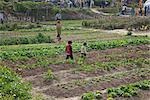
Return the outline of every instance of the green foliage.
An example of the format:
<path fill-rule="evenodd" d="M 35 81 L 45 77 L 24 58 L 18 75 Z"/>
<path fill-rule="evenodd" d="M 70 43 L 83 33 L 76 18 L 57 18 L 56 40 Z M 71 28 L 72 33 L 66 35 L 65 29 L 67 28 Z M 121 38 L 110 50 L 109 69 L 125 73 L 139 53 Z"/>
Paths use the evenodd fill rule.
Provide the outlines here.
<path fill-rule="evenodd" d="M 143 66 L 143 64 L 145 64 L 149 65 L 148 60 L 149 62 L 149 60 L 142 58 L 138 58 L 134 59 L 128 59 L 124 60 L 124 59 L 120 61 L 116 60 L 112 61 L 114 60 L 112 58 L 111 61 L 107 62 L 96 62 L 91 64 L 77 63 L 81 65 L 81 66 L 77 68 L 78 71 L 91 72 L 97 71 L 98 70 L 102 70 L 111 71 L 113 69 L 117 69 L 115 68 L 121 67 L 133 65 L 136 65 L 136 67 L 143 67 L 146 65 Z"/>
<path fill-rule="evenodd" d="M 41 33 L 39 33 L 36 38 L 37 38 L 38 42 L 41 43 L 44 41 L 45 41 L 45 36 Z"/>
<path fill-rule="evenodd" d="M 0 25 L 0 30 L 3 31 L 12 31 L 20 29 L 28 29 L 38 28 L 42 27 L 38 24 L 31 23 L 23 25 L 21 23 L 20 25 L 16 23 L 6 23 L 2 25 Z"/>
<path fill-rule="evenodd" d="M 136 87 L 133 87 L 129 85 L 127 86 L 122 86 L 118 88 L 114 88 L 116 89 L 112 88 L 107 90 L 109 97 L 113 97 L 113 98 L 118 96 L 129 97 L 136 95 L 137 95 L 137 91 L 138 92 Z"/>
<path fill-rule="evenodd" d="M 93 66 L 89 65 L 83 65 L 77 69 L 80 71 L 90 72 L 93 71 L 95 68 Z"/>
<path fill-rule="evenodd" d="M 55 56 L 59 54 L 64 53 L 64 51 L 65 45 L 64 44 L 57 46 L 51 45 L 41 46 L 43 45 L 39 46 L 35 45 L 36 46 L 23 46 L 19 48 L 13 48 L 15 49 L 11 48 L 13 49 L 7 48 L 9 49 L 3 50 L 1 48 L 0 55 L 0 59 L 4 60 L 5 59 L 15 60 L 20 59 L 23 57 L 32 58 L 32 57 L 45 56 Z M 149 38 L 147 37 L 131 37 L 129 38 L 114 40 L 96 41 L 89 42 L 88 45 L 88 50 L 103 50 L 105 49 L 118 47 L 130 45 L 131 45 L 148 44 L 149 42 Z M 80 43 L 74 43 L 73 46 L 73 51 L 75 52 L 79 52 L 82 44 Z"/>
<path fill-rule="evenodd" d="M 16 29 L 17 29 L 17 24 L 16 23 L 10 24 L 11 23 L 7 24 L 0 25 L 0 30 L 1 30 L 4 31 L 2 30 L 12 31 Z"/>
<path fill-rule="evenodd" d="M 48 5 L 48 3 L 44 2 L 36 2 L 28 1 L 24 1 L 22 2 L 16 2 L 15 5 L 15 11 L 20 12 L 26 12 L 28 10 L 34 9 L 38 9 L 39 7 Z"/>
<path fill-rule="evenodd" d="M 142 81 L 138 83 L 133 84 L 133 86 L 143 90 L 149 90 L 150 88 L 150 80 L 146 81 L 148 80 L 143 80 L 145 81 Z"/>
<path fill-rule="evenodd" d="M 101 94 L 103 94 L 99 91 L 95 92 L 91 92 L 85 93 L 83 94 L 81 99 L 84 100 L 101 100 L 102 98 Z"/>
<path fill-rule="evenodd" d="M 130 18 L 114 17 L 104 17 L 106 18 L 102 18 L 98 20 L 87 21 L 83 21 L 82 24 L 84 27 L 89 27 L 101 29 L 113 30 L 114 29 L 128 29 L 130 28 L 131 30 L 134 29 L 142 31 L 149 30 L 150 28 L 150 19 L 148 18 L 144 18 L 134 17 Z"/>
<path fill-rule="evenodd" d="M 12 12 L 13 10 L 13 2 L 12 4 L 13 0 L 12 2 L 7 2 L 4 0 L 0 0 L 0 10 L 7 11 L 8 12 Z"/>
<path fill-rule="evenodd" d="M 10 99 L 14 100 L 12 99 L 23 100 L 27 100 L 31 99 L 31 96 L 29 92 L 30 90 L 30 85 L 27 84 L 22 82 L 20 77 L 15 73 L 5 67 L 0 66 L 0 99 L 4 98 L 4 100 L 12 100 Z"/>
<path fill-rule="evenodd" d="M 108 96 L 113 98 L 116 97 L 130 97 L 134 96 L 138 94 L 139 89 L 145 90 L 149 90 L 150 88 L 150 80 L 146 80 L 142 81 L 132 84 L 121 86 L 117 88 L 111 88 L 107 89 Z"/>
<path fill-rule="evenodd" d="M 150 88 L 150 80 L 143 80 L 145 81 L 135 82 L 137 83 L 132 83 L 127 85 L 123 85 L 119 87 L 115 88 L 109 88 L 107 89 L 107 93 L 108 97 L 107 100 L 115 100 L 112 98 L 119 97 L 129 97 L 136 96 L 138 93 L 140 89 L 145 90 L 149 90 Z M 91 92 L 85 93 L 82 95 L 82 100 L 100 100 L 102 99 L 102 95 L 104 95 L 100 92 L 99 91 L 95 92 Z"/>
<path fill-rule="evenodd" d="M 49 81 L 53 80 L 55 77 L 52 71 L 52 70 L 49 69 L 48 71 L 44 73 L 43 78 Z"/>
<path fill-rule="evenodd" d="M 2 38 L 0 41 L 0 45 L 14 45 L 25 44 L 29 44 L 44 43 L 49 43 L 53 42 L 53 41 L 50 36 L 46 36 L 41 33 L 40 32 L 37 36 L 33 37 L 10 37 Z"/>

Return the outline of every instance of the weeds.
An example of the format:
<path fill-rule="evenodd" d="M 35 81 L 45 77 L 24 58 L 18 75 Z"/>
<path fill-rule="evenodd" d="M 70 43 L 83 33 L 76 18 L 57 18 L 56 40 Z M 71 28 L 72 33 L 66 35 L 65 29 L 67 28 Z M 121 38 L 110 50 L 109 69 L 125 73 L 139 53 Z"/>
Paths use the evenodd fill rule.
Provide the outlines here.
<path fill-rule="evenodd" d="M 54 79 L 55 79 L 55 77 L 52 71 L 52 70 L 49 69 L 48 71 L 44 73 L 43 78 L 46 80 L 50 81 Z"/>

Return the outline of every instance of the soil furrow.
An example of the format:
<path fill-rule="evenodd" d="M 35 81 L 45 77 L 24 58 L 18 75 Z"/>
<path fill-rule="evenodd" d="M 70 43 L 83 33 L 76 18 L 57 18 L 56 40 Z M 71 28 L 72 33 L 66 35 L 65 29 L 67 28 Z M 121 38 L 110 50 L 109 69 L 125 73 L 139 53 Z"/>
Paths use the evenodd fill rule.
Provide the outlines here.
<path fill-rule="evenodd" d="M 102 76 L 98 79 L 102 80 L 96 83 L 91 80 L 95 79 L 93 78 L 90 80 L 88 77 L 87 83 L 84 84 L 84 81 L 82 84 L 82 80 L 80 84 L 73 85 L 71 85 L 75 83 L 58 84 L 60 85 L 56 84 L 56 86 L 53 86 L 47 87 L 48 89 L 43 91 L 43 93 L 45 93 L 52 96 L 59 97 L 69 97 L 78 96 L 83 93 L 90 91 L 97 90 L 103 90 L 110 87 L 115 87 L 122 84 L 126 84 L 136 82 L 140 80 L 149 79 L 150 79 L 150 70 L 146 69 L 145 68 L 143 72 L 142 70 L 139 74 L 138 70 L 136 70 L 129 72 L 125 72 L 126 75 L 120 76 L 118 75 L 121 73 L 112 75 L 109 76 L 109 75 L 104 78 L 104 76 Z M 111 79 L 110 77 L 115 77 Z M 135 73 L 136 71 L 136 75 Z"/>

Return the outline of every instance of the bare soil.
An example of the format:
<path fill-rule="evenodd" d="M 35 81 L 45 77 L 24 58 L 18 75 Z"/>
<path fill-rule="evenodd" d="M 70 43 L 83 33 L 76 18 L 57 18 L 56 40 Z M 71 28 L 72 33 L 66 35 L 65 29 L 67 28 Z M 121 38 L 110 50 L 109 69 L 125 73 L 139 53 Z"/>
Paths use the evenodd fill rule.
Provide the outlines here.
<path fill-rule="evenodd" d="M 150 74 L 149 74 L 145 77 L 140 76 L 136 75 L 137 76 L 132 75 L 128 75 L 121 78 L 115 79 L 115 78 L 110 81 L 106 81 L 100 82 L 96 84 L 82 86 L 72 87 L 70 89 L 70 81 L 71 82 L 79 80 L 86 80 L 89 78 L 93 78 L 107 75 L 116 74 L 114 73 L 129 71 L 137 68 L 144 67 L 142 66 L 135 67 L 134 65 L 123 66 L 125 65 L 119 66 L 117 66 L 109 71 L 105 70 L 98 70 L 90 72 L 85 72 L 76 70 L 76 68 L 80 67 L 80 65 L 75 62 L 75 64 L 66 63 L 56 64 L 50 64 L 49 66 L 45 67 L 39 67 L 31 69 L 18 69 L 17 66 L 21 62 L 14 63 L 9 61 L 5 61 L 4 64 L 9 65 L 9 66 L 23 77 L 25 81 L 31 82 L 32 86 L 36 89 L 37 92 L 40 92 L 46 95 L 51 96 L 57 98 L 68 98 L 73 97 L 80 96 L 84 93 L 89 91 L 102 90 L 106 89 L 110 87 L 116 87 L 120 85 L 137 82 L 138 81 L 146 79 L 150 79 Z M 122 47 L 98 51 L 92 51 L 88 53 L 87 58 L 85 62 L 88 64 L 92 64 L 96 62 L 103 62 L 118 61 L 122 61 L 126 59 L 139 59 L 137 58 L 149 59 L 150 57 L 149 51 L 150 49 L 148 45 L 141 45 L 137 46 L 132 46 Z M 51 81 L 48 81 L 43 78 L 43 73 L 47 72 L 48 69 L 51 69 L 55 75 L 56 79 Z M 146 66 L 143 68 L 145 68 L 149 69 L 150 68 Z M 75 53 L 76 57 L 80 55 Z M 30 62 L 32 63 L 36 62 L 34 60 Z M 63 85 L 60 88 L 59 85 Z M 64 84 L 66 87 L 63 87 Z M 69 88 L 66 88 L 68 86 Z M 59 56 L 58 59 L 59 61 Z M 135 100 L 137 99 L 132 99 Z"/>
<path fill-rule="evenodd" d="M 128 76 L 120 79 L 116 79 L 109 81 L 105 81 L 95 85 L 89 85 L 81 86 L 71 89 L 63 88 L 65 89 L 61 88 L 60 88 L 56 86 L 51 87 L 48 89 L 44 91 L 42 91 L 48 95 L 55 96 L 56 98 L 65 97 L 67 98 L 70 97 L 78 96 L 86 92 L 97 90 L 103 90 L 107 88 L 114 87 L 116 87 L 123 84 L 127 84 L 136 82 L 141 80 L 150 79 L 150 75 L 146 77 L 141 77 L 137 76 L 139 77 L 132 76 Z"/>

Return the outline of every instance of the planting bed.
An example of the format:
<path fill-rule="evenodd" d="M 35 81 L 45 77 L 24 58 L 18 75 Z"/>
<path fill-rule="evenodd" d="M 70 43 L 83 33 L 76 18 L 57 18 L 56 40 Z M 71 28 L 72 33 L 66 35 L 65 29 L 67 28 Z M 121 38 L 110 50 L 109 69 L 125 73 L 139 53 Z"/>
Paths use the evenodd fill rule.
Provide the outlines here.
<path fill-rule="evenodd" d="M 132 83 L 142 80 L 146 79 L 150 79 L 149 60 L 148 60 L 150 56 L 149 53 L 149 46 L 147 45 L 131 46 L 129 44 L 129 46 L 110 49 L 98 51 L 90 51 L 88 54 L 87 58 L 83 63 L 79 63 L 78 60 L 74 63 L 73 64 L 65 62 L 60 63 L 56 64 L 50 64 L 46 67 L 41 67 L 30 69 L 16 69 L 16 64 L 14 64 L 15 68 L 14 67 L 15 71 L 23 77 L 25 81 L 31 82 L 32 85 L 35 90 L 41 93 L 43 93 L 50 96 L 58 98 L 65 98 L 77 96 L 81 96 L 81 94 L 89 91 L 102 90 L 106 89 L 110 87 L 114 87 L 125 84 Z M 52 70 L 56 78 L 57 79 L 51 80 L 53 81 L 48 81 L 43 78 L 43 74 L 49 69 L 50 69 Z M 11 62 L 4 61 L 5 64 L 10 66 L 11 68 Z M 112 69 L 111 66 L 108 71 L 107 67 L 112 65 Z M 76 56 L 80 56 L 77 52 Z M 59 56 L 55 56 L 57 57 L 61 60 Z M 33 63 L 35 62 L 30 62 Z M 97 64 L 100 63 L 99 65 Z"/>
<path fill-rule="evenodd" d="M 47 44 L 43 44 L 13 45 L 0 46 L 0 65 L 5 66 L 13 70 L 22 77 L 23 82 L 28 82 L 31 84 L 33 93 L 39 93 L 43 95 L 44 99 L 51 100 L 81 100 L 81 96 L 89 99 L 82 98 L 84 100 L 113 100 L 112 97 L 115 100 L 148 100 L 150 97 L 150 81 L 149 83 L 150 77 L 150 54 L 149 37 L 141 36 L 117 36 L 117 38 L 114 38 L 116 34 L 114 35 L 110 34 L 114 37 L 108 39 L 108 34 L 102 35 L 104 36 L 98 35 L 98 37 L 93 37 L 89 38 L 88 43 L 88 53 L 86 59 L 80 58 L 80 48 L 84 40 L 81 36 L 89 34 L 89 32 L 81 35 L 79 31 L 79 37 L 75 38 L 70 35 L 70 38 L 74 38 L 73 45 L 74 57 L 74 61 L 66 61 L 64 52 L 65 48 L 65 43 L 56 44 L 56 43 Z M 136 86 L 138 91 L 137 91 L 136 95 L 131 93 L 132 95 L 128 94 L 123 90 L 129 87 L 131 87 L 126 90 L 134 90 Z M 95 92 L 100 90 L 101 99 L 95 99 Z M 122 94 L 117 93 L 116 91 L 120 91 Z M 98 40 L 100 36 L 102 39 Z M 86 36 L 85 39 L 90 36 Z M 113 90 L 109 92 L 108 90 Z M 73 35 L 76 37 L 76 34 Z M 83 94 L 88 93 L 90 94 Z"/>

